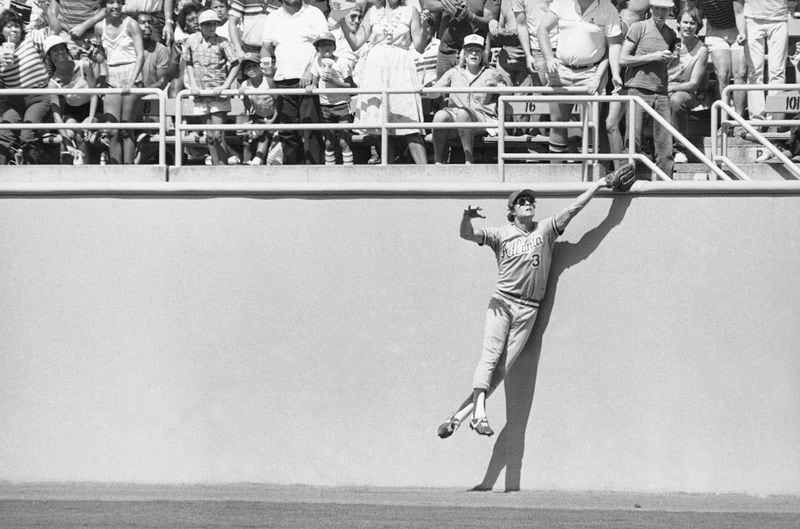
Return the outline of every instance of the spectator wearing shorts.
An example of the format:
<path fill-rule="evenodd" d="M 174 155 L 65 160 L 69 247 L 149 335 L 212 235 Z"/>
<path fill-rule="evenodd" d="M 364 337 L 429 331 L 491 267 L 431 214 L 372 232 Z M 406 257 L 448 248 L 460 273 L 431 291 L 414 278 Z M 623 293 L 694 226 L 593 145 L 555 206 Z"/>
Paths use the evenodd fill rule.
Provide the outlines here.
<path fill-rule="evenodd" d="M 704 41 L 710 55 L 717 83 L 717 94 L 720 99 L 723 91 L 732 82 L 736 84 L 747 84 L 747 64 L 746 55 L 747 37 L 745 24 L 743 0 L 701 0 L 699 6 L 703 15 L 706 19 L 706 29 Z M 743 116 L 746 108 L 747 93 L 743 91 L 734 91 L 732 95 L 734 109 Z"/>
<path fill-rule="evenodd" d="M 524 51 L 527 68 L 531 73 L 534 86 L 546 86 L 548 82 L 547 70 L 545 58 L 541 50 L 538 34 L 539 25 L 547 13 L 552 0 L 512 0 L 512 7 L 516 20 L 516 28 L 520 44 Z M 549 32 L 551 50 L 554 54 L 558 43 L 558 31 L 556 25 Z"/>
<path fill-rule="evenodd" d="M 698 37 L 698 33 L 703 27 L 702 13 L 695 7 L 686 7 L 679 12 L 678 21 L 679 34 L 681 41 L 668 71 L 669 79 L 668 89 L 671 109 L 671 123 L 681 134 L 686 135 L 688 128 L 688 113 L 699 104 L 702 98 L 700 91 L 707 78 L 708 49 Z M 675 145 L 675 163 L 684 163 L 688 161 L 688 157 L 683 151 L 683 146 Z"/>
<path fill-rule="evenodd" d="M 75 61 L 68 50 L 68 42 L 60 35 L 51 35 L 45 40 L 44 47 L 45 55 L 54 67 L 50 82 L 50 87 L 64 89 L 84 89 L 97 87 L 90 61 L 86 58 Z M 71 94 L 57 95 L 50 95 L 54 123 L 94 123 L 96 119 L 98 96 L 86 94 Z M 79 165 L 90 162 L 90 153 L 88 144 L 85 140 L 87 131 L 64 128 L 59 131 L 62 138 L 62 148 L 72 155 L 73 164 Z"/>
<path fill-rule="evenodd" d="M 609 67 L 614 87 L 622 87 L 619 58 L 621 29 L 618 11 L 609 0 L 554 0 L 537 30 L 540 47 L 546 63 L 548 85 L 554 87 L 582 87 L 590 94 L 605 94 Z M 550 129 L 549 152 L 559 154 L 569 151 L 567 129 L 555 127 Z M 569 121 L 573 104 L 552 103 L 549 108 L 552 121 Z M 558 47 L 554 54 L 550 34 L 556 27 L 558 31 Z"/>
<path fill-rule="evenodd" d="M 200 31 L 189 36 L 184 44 L 182 58 L 186 65 L 186 79 L 194 97 L 193 116 L 204 116 L 206 124 L 222 124 L 231 110 L 230 97 L 221 95 L 221 91 L 230 88 L 239 73 L 239 60 L 230 42 L 216 34 L 216 30 L 221 21 L 213 10 L 203 10 L 198 19 Z M 212 166 L 228 164 L 230 153 L 223 131 L 213 130 L 205 132 Z M 200 96 L 201 90 L 213 90 L 213 96 Z"/>
<path fill-rule="evenodd" d="M 262 124 L 273 123 L 277 116 L 274 97 L 269 93 L 257 94 L 246 94 L 246 90 L 271 88 L 275 85 L 273 79 L 274 68 L 270 61 L 262 68 L 262 62 L 260 56 L 256 53 L 247 53 L 241 61 L 240 68 L 242 79 L 240 87 L 248 122 Z M 243 151 L 243 161 L 250 165 L 263 165 L 267 159 L 271 133 L 267 130 L 248 130 Z"/>
<path fill-rule="evenodd" d="M 94 29 L 106 16 L 104 2 L 100 0 L 50 0 L 47 11 L 47 19 L 52 34 L 61 34 L 73 42 L 75 46 L 86 49 L 90 47 L 90 42 L 94 36 Z M 70 49 L 71 53 L 75 56 L 75 49 Z"/>
<path fill-rule="evenodd" d="M 650 0 L 650 8 L 651 18 L 632 24 L 629 29 L 620 56 L 620 62 L 625 68 L 625 85 L 627 94 L 640 97 L 669 123 L 671 118 L 670 103 L 668 92 L 668 66 L 675 58 L 674 51 L 678 41 L 676 33 L 665 23 L 674 5 L 673 0 Z M 671 179 L 674 162 L 672 136 L 666 128 L 653 120 L 654 157 L 656 165 Z M 644 109 L 636 104 L 634 117 L 635 129 L 633 133 L 637 152 L 642 152 Z"/>
<path fill-rule="evenodd" d="M 96 25 L 95 32 L 100 38 L 105 51 L 108 70 L 107 85 L 111 88 L 128 89 L 141 85 L 140 77 L 144 59 L 143 43 L 139 26 L 137 21 L 123 13 L 124 0 L 109 0 L 106 4 L 106 18 Z M 103 97 L 104 122 L 135 122 L 135 112 L 139 97 L 131 94 L 108 94 Z M 108 155 L 112 164 L 130 164 L 134 162 L 135 148 L 132 130 L 111 129 L 109 133 Z"/>
<path fill-rule="evenodd" d="M 314 40 L 314 45 L 317 51 L 317 56 L 311 65 L 312 85 L 322 89 L 329 88 L 349 88 L 355 86 L 352 77 L 352 69 L 348 57 L 340 57 L 335 54 L 336 46 L 336 38 L 331 32 L 324 32 Z M 325 165 L 335 165 L 337 156 L 341 159 L 343 165 L 353 165 L 353 154 L 351 148 L 351 134 L 349 128 L 325 131 Z M 323 123 L 338 123 L 345 124 L 354 122 L 350 106 L 351 94 L 325 94 L 319 95 L 320 101 L 321 115 Z"/>
<path fill-rule="evenodd" d="M 509 78 L 487 64 L 484 51 L 485 41 L 480 35 L 470 35 L 464 38 L 463 64 L 450 69 L 433 85 L 437 87 L 451 87 L 455 88 L 507 86 L 510 82 Z M 447 107 L 436 112 L 432 121 L 438 123 L 485 123 L 492 128 L 497 125 L 497 93 L 453 93 L 449 95 Z M 474 164 L 473 148 L 475 135 L 483 133 L 480 129 L 460 128 L 456 130 L 464 152 L 465 164 Z M 433 130 L 434 162 L 440 164 L 444 162 L 447 141 L 456 131 L 438 128 Z"/>
<path fill-rule="evenodd" d="M 785 84 L 785 71 L 788 54 L 788 0 L 745 0 L 743 9 L 747 36 L 748 85 L 764 85 L 764 59 L 768 58 L 768 85 Z M 766 119 L 765 110 L 765 96 L 763 91 L 748 91 L 747 96 L 749 119 Z"/>

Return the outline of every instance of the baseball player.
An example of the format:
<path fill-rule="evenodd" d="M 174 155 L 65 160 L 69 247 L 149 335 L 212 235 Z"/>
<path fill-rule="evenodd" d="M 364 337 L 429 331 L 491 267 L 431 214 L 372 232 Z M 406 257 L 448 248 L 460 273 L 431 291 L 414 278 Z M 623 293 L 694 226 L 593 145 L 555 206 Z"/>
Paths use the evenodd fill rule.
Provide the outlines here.
<path fill-rule="evenodd" d="M 606 180 L 600 179 L 576 199 L 573 204 L 558 214 L 538 222 L 534 221 L 536 198 L 531 189 L 515 190 L 508 199 L 508 224 L 501 227 L 475 228 L 472 223 L 473 218 L 485 218 L 481 213 L 481 208 L 468 206 L 464 211 L 460 227 L 460 235 L 464 239 L 488 246 L 495 252 L 498 268 L 498 278 L 495 291 L 490 300 L 486 316 L 482 353 L 474 377 L 472 394 L 461 405 L 438 429 L 438 437 L 448 438 L 471 413 L 470 427 L 480 435 L 490 436 L 494 434 L 486 416 L 485 398 L 497 387 L 520 354 L 528 339 L 537 316 L 539 305 L 544 296 L 555 242 L 575 215 L 589 202 L 599 188 L 607 186 Z"/>

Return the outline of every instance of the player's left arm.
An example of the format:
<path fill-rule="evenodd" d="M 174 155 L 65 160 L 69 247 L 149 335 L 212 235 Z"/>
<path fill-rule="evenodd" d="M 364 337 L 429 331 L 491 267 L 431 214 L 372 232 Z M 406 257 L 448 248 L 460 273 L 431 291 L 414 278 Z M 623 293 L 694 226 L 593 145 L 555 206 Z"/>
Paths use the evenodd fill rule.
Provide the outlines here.
<path fill-rule="evenodd" d="M 600 179 L 597 181 L 592 183 L 592 185 L 578 197 L 574 203 L 558 214 L 555 218 L 555 226 L 559 234 L 563 232 L 566 227 L 576 214 L 580 212 L 592 198 L 598 189 L 607 186 L 605 179 Z"/>

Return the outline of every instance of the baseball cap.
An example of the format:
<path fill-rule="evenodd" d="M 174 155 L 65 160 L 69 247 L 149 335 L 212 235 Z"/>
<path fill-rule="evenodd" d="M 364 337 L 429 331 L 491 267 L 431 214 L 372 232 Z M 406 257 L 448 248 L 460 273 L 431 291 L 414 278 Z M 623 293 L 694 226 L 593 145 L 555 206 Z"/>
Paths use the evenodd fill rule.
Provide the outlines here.
<path fill-rule="evenodd" d="M 249 52 L 244 55 L 240 62 L 242 66 L 247 62 L 251 62 L 260 65 L 261 61 L 261 57 L 258 53 Z"/>
<path fill-rule="evenodd" d="M 324 32 L 317 35 L 313 42 L 315 46 L 321 42 L 327 41 L 331 42 L 335 44 L 336 43 L 336 39 L 331 32 Z"/>
<path fill-rule="evenodd" d="M 45 40 L 43 44 L 43 48 L 45 56 L 53 47 L 63 44 L 67 46 L 67 41 L 63 37 L 59 35 L 49 35 Z"/>
<path fill-rule="evenodd" d="M 475 34 L 471 34 L 464 37 L 463 43 L 463 47 L 472 46 L 477 46 L 483 48 L 485 44 L 485 40 L 481 35 Z"/>
<path fill-rule="evenodd" d="M 221 21 L 218 15 L 213 10 L 207 9 L 200 13 L 198 20 L 198 24 L 202 25 L 204 23 L 212 22 L 216 22 L 217 24 L 221 24 Z"/>
<path fill-rule="evenodd" d="M 528 197 L 535 200 L 535 193 L 530 189 L 521 189 L 523 190 L 518 190 L 511 193 L 508 200 L 508 208 L 512 209 L 517 199 L 523 196 Z"/>
<path fill-rule="evenodd" d="M 650 0 L 650 6 L 653 7 L 660 7 L 671 8 L 675 7 L 674 0 Z"/>

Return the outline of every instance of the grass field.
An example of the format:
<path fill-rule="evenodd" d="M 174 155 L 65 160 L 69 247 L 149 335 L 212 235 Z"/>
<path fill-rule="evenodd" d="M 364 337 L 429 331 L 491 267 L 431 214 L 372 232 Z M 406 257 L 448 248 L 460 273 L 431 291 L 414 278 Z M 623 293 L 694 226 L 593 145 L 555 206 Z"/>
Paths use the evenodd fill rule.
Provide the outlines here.
<path fill-rule="evenodd" d="M 111 484 L 22 484 L 0 483 L 0 527 L 5 528 L 206 528 L 240 527 L 257 528 L 479 528 L 685 528 L 708 529 L 766 528 L 797 529 L 800 525 L 800 497 L 775 496 L 763 498 L 740 495 L 711 495 L 587 492 L 575 493 L 524 491 L 512 493 L 480 492 L 452 489 L 280 486 L 254 484 L 163 486 Z"/>

